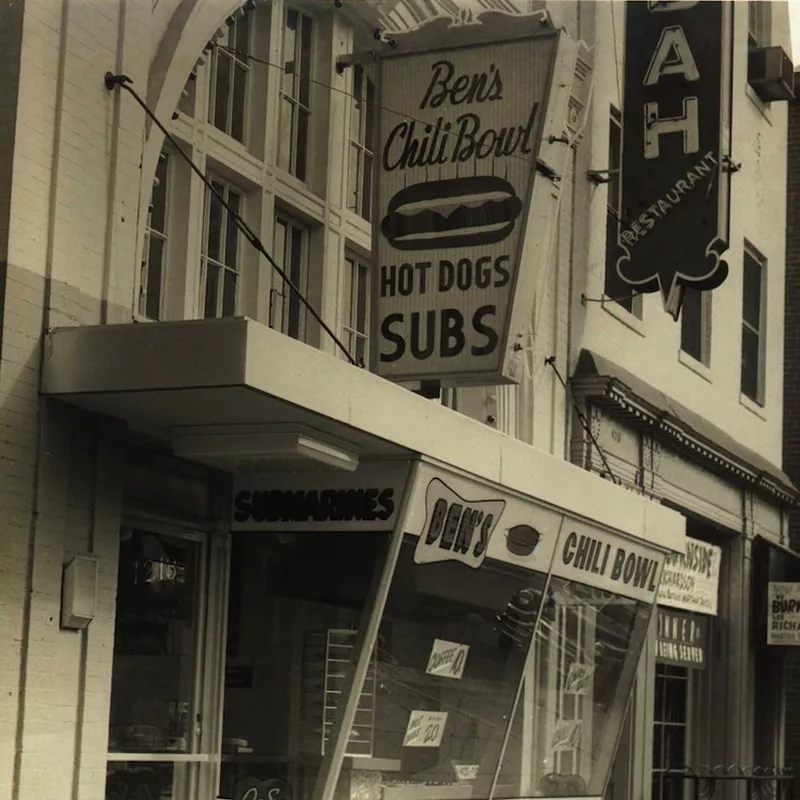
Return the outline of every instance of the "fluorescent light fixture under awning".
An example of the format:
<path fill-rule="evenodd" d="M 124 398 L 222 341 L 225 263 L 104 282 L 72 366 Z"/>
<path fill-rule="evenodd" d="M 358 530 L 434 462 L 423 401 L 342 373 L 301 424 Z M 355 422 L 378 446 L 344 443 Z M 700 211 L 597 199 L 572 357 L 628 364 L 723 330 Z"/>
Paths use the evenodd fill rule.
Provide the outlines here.
<path fill-rule="evenodd" d="M 271 462 L 285 463 L 297 461 L 298 468 L 306 466 L 309 461 L 325 466 L 352 472 L 358 468 L 359 458 L 357 454 L 299 432 L 235 433 L 228 431 L 202 433 L 178 434 L 172 436 L 173 449 L 177 456 L 198 461 L 221 460 L 238 464 L 237 471 L 255 471 L 268 470 Z"/>

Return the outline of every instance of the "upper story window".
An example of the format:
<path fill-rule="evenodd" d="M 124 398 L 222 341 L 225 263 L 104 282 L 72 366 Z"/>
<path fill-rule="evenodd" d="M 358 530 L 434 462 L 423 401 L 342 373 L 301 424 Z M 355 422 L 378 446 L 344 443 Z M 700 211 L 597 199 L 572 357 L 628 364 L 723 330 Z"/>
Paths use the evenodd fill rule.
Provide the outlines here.
<path fill-rule="evenodd" d="M 159 159 L 153 184 L 153 189 L 149 207 L 140 279 L 138 306 L 138 312 L 142 315 L 154 320 L 161 320 L 163 311 L 163 300 L 167 254 L 168 236 L 168 207 L 170 162 L 167 152 L 162 152 Z"/>
<path fill-rule="evenodd" d="M 310 101 L 313 30 L 313 21 L 309 16 L 289 7 L 286 11 L 282 45 L 283 53 L 282 57 L 283 73 L 280 94 L 280 124 L 278 148 L 278 166 L 302 180 L 306 179 L 308 156 Z"/>
<path fill-rule="evenodd" d="M 369 266 L 355 255 L 348 253 L 345 257 L 345 266 L 342 315 L 345 344 L 350 354 L 357 363 L 365 364 L 367 359 L 368 337 L 369 307 Z"/>
<path fill-rule="evenodd" d="M 353 87 L 350 122 L 350 149 L 348 179 L 348 207 L 367 220 L 371 219 L 373 156 L 372 152 L 375 114 L 375 85 L 360 65 L 353 68 Z"/>
<path fill-rule="evenodd" d="M 237 294 L 240 274 L 238 267 L 240 236 L 232 214 L 226 210 L 218 196 L 209 191 L 206 195 L 205 222 L 202 257 L 201 282 L 202 314 L 206 318 L 236 316 Z M 238 214 L 242 212 L 242 194 L 222 181 L 212 177 L 211 182 L 215 192 L 223 198 L 232 211 Z"/>
<path fill-rule="evenodd" d="M 741 360 L 741 393 L 757 403 L 764 405 L 764 401 L 765 309 L 765 279 L 766 263 L 762 256 L 748 247 L 744 250 L 743 269 L 742 337 Z"/>
<path fill-rule="evenodd" d="M 620 110 L 612 106 L 610 111 L 609 132 L 607 223 L 605 277 L 604 294 L 633 315 L 641 318 L 642 308 L 641 296 L 635 296 L 633 288 L 621 279 L 616 271 L 618 229 L 621 215 L 621 182 L 620 178 L 622 145 L 622 123 Z"/>
<path fill-rule="evenodd" d="M 209 122 L 238 141 L 244 142 L 246 111 L 247 85 L 249 69 L 248 59 L 250 32 L 250 13 L 244 9 L 242 13 L 233 15 L 227 21 L 223 35 L 216 43 L 212 50 L 211 65 L 211 82 L 209 92 Z"/>
<path fill-rule="evenodd" d="M 281 211 L 275 213 L 273 256 L 280 267 L 305 298 L 308 296 L 309 280 L 309 230 L 307 226 Z M 291 337 L 303 340 L 305 336 L 305 326 L 306 310 L 297 294 L 275 274 L 270 299 L 270 325 Z"/>
<path fill-rule="evenodd" d="M 707 366 L 710 364 L 711 312 L 711 293 L 699 291 L 691 288 L 685 288 L 681 311 L 681 350 L 699 362 Z"/>
<path fill-rule="evenodd" d="M 771 9 L 772 3 L 768 0 L 748 0 L 748 41 L 750 47 L 762 47 L 770 45 L 771 41 Z"/>

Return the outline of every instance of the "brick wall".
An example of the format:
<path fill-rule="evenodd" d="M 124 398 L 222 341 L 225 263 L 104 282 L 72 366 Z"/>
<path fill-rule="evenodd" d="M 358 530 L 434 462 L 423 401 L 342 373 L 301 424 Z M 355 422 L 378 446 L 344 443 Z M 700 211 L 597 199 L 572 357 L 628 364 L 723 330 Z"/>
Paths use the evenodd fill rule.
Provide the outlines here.
<path fill-rule="evenodd" d="M 789 107 L 786 258 L 785 337 L 784 418 L 784 469 L 796 485 L 800 485 L 800 103 Z M 800 774 L 800 655 L 792 650 L 786 658 L 786 724 L 785 759 L 787 764 L 793 766 L 796 774 Z M 790 538 L 792 547 L 800 551 L 800 515 L 796 512 L 790 516 Z"/>

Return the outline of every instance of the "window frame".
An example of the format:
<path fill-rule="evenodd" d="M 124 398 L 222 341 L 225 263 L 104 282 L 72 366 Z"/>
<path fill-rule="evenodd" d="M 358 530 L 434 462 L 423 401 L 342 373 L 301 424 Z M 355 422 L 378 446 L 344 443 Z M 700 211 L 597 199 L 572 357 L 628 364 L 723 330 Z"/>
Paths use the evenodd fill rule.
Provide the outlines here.
<path fill-rule="evenodd" d="M 660 750 L 662 758 L 662 766 L 664 759 L 664 743 L 663 734 L 666 728 L 682 728 L 684 732 L 684 750 L 681 765 L 685 763 L 687 754 L 692 752 L 691 732 L 693 727 L 691 698 L 694 687 L 694 677 L 692 669 L 663 663 L 657 661 L 655 665 L 654 698 L 652 725 L 653 729 L 653 750 L 655 755 L 659 740 L 658 733 L 662 734 Z M 659 679 L 664 682 L 673 681 L 680 681 L 685 683 L 685 699 L 683 720 L 677 722 L 659 717 L 666 717 L 667 713 L 660 713 L 659 708 L 660 701 L 665 707 L 667 692 L 665 687 L 660 694 L 658 690 Z M 660 788 L 658 798 L 653 794 L 654 800 L 669 800 L 669 796 L 664 790 L 664 785 L 663 777 L 670 767 L 656 767 L 654 762 L 651 766 L 651 777 L 653 789 L 658 779 Z"/>
<path fill-rule="evenodd" d="M 225 23 L 228 29 L 225 34 L 229 44 L 225 45 L 215 42 L 212 48 L 208 86 L 207 123 L 213 128 L 227 135 L 246 146 L 247 141 L 247 122 L 249 109 L 250 65 L 248 57 L 253 35 L 252 17 L 248 10 L 244 9 L 242 15 L 232 14 Z M 221 58 L 227 62 L 229 71 L 228 95 L 226 104 L 224 126 L 220 127 L 216 121 L 218 96 L 217 89 L 217 78 Z M 244 86 L 242 94 L 241 123 L 241 137 L 237 136 L 233 129 L 233 122 L 236 116 L 234 109 L 236 101 L 236 78 L 237 68 L 244 70 Z M 242 53 L 238 48 L 238 27 L 243 19 L 247 21 L 246 42 L 247 52 Z"/>
<path fill-rule="evenodd" d="M 681 312 L 680 352 L 706 367 L 710 367 L 711 353 L 712 321 L 712 292 L 696 290 L 688 286 L 685 290 Z M 686 314 L 687 307 L 686 298 L 696 294 L 699 299 L 698 305 L 699 315 L 697 323 L 699 342 L 699 347 L 696 352 L 687 348 L 685 344 L 687 322 L 688 318 Z"/>
<path fill-rule="evenodd" d="M 159 155 L 153 182 L 153 187 L 148 206 L 138 283 L 136 310 L 137 316 L 150 321 L 161 321 L 164 317 L 166 274 L 169 262 L 170 224 L 170 201 L 173 178 L 172 153 L 165 147 Z M 160 270 L 158 294 L 158 314 L 154 316 L 148 312 L 148 292 L 150 288 L 152 250 L 151 245 L 153 237 L 161 242 Z M 156 183 L 159 179 L 158 174 L 162 164 L 165 164 L 164 180 L 163 221 L 161 230 L 152 226 L 153 207 L 153 196 L 157 187 Z"/>
<path fill-rule="evenodd" d="M 766 0 L 748 0 L 748 48 L 766 47 L 770 45 L 772 40 L 772 24 L 771 3 Z"/>
<path fill-rule="evenodd" d="M 371 280 L 372 269 L 369 261 L 351 250 L 346 250 L 344 254 L 343 284 L 341 300 L 342 316 L 342 332 L 348 351 L 358 364 L 367 365 L 369 358 L 369 338 L 371 306 Z M 358 319 L 359 293 L 363 276 L 363 319 Z"/>
<path fill-rule="evenodd" d="M 281 76 L 278 94 L 279 144 L 276 160 L 277 167 L 306 183 L 308 179 L 308 162 L 309 144 L 311 135 L 312 91 L 316 36 L 316 19 L 299 8 L 287 5 L 283 10 L 283 25 L 280 44 L 281 50 Z M 290 74 L 287 70 L 287 33 L 290 29 L 288 23 L 289 14 L 297 14 L 293 57 L 291 63 L 294 69 Z M 285 139 L 289 147 L 287 155 L 281 146 L 287 103 L 290 110 L 290 132 Z M 286 92 L 286 75 L 293 75 L 291 92 Z M 304 53 L 304 35 L 308 24 L 308 50 Z M 296 66 L 307 64 L 308 74 L 304 75 Z M 303 113 L 305 117 L 305 127 L 300 125 Z M 304 89 L 307 95 L 305 104 L 302 97 Z M 303 86 L 304 81 L 308 84 Z"/>
<path fill-rule="evenodd" d="M 224 206 L 221 207 L 221 222 L 219 236 L 219 258 L 208 255 L 212 199 L 213 195 L 210 189 L 204 188 L 203 233 L 201 243 L 201 271 L 199 284 L 198 309 L 200 317 L 205 319 L 235 317 L 239 309 L 239 292 L 242 278 L 241 257 L 242 237 L 237 228 L 235 245 L 236 251 L 233 264 L 228 263 L 228 227 L 231 223 L 231 216 Z M 238 197 L 238 215 L 243 213 L 245 201 L 245 192 L 237 186 L 213 172 L 208 172 L 206 176 L 213 186 L 221 186 L 223 190 L 223 197 L 228 205 L 232 194 Z M 216 312 L 212 317 L 206 314 L 209 264 L 217 269 Z M 225 313 L 225 275 L 231 272 L 235 277 L 234 299 L 231 313 Z"/>
<path fill-rule="evenodd" d="M 765 363 L 767 292 L 767 259 L 747 241 L 743 251 L 742 276 L 742 306 L 741 323 L 742 339 L 741 343 L 740 384 L 740 391 L 742 396 L 762 407 L 765 405 Z M 754 327 L 745 317 L 746 289 L 745 275 L 746 263 L 748 258 L 759 268 L 758 328 Z M 753 394 L 746 390 L 744 365 L 745 331 L 755 335 L 757 339 L 756 388 Z"/>
<path fill-rule="evenodd" d="M 623 133 L 621 109 L 611 104 L 609 111 L 608 177 L 607 188 L 608 194 L 606 206 L 607 219 L 603 293 L 604 301 L 618 307 L 641 321 L 643 313 L 643 302 L 641 293 L 637 293 L 633 287 L 626 287 L 627 295 L 619 294 L 621 281 L 614 272 L 617 241 L 617 234 L 621 211 L 621 181 Z"/>
<path fill-rule="evenodd" d="M 273 257 L 284 272 L 292 281 L 304 297 L 308 297 L 310 278 L 310 259 L 311 227 L 288 211 L 276 206 L 273 218 Z M 307 310 L 300 300 L 277 273 L 274 273 L 270 290 L 268 323 L 270 327 L 292 338 L 305 342 L 307 335 Z M 287 252 L 290 262 L 296 256 L 293 248 L 293 237 L 289 235 L 289 231 L 299 234 L 300 251 L 296 263 L 287 264 Z M 279 224 L 285 226 L 283 251 L 279 253 L 277 230 Z M 296 326 L 292 321 L 292 313 L 296 313 Z M 280 314 L 280 323 L 276 319 L 276 308 Z"/>
<path fill-rule="evenodd" d="M 374 154 L 372 138 L 370 134 L 374 134 L 376 120 L 374 110 L 370 108 L 376 102 L 376 85 L 371 72 L 360 65 L 355 65 L 352 72 L 353 76 L 351 95 L 350 124 L 348 135 L 348 164 L 347 197 L 346 208 L 369 222 L 372 218 L 372 206 L 374 186 Z M 358 128 L 354 139 L 353 120 L 359 101 L 363 108 L 358 119 Z M 350 190 L 355 176 L 355 191 Z M 367 174 L 366 165 L 368 161 L 370 166 Z"/>
<path fill-rule="evenodd" d="M 223 705 L 224 662 L 220 660 L 219 653 L 224 651 L 226 630 L 227 576 L 229 565 L 229 545 L 225 539 L 204 526 L 190 526 L 153 515 L 124 511 L 120 533 L 137 530 L 156 535 L 163 535 L 198 546 L 196 623 L 193 634 L 192 681 L 190 706 L 192 727 L 186 752 L 126 750 L 112 750 L 110 736 L 104 753 L 107 774 L 111 765 L 145 767 L 150 764 L 173 765 L 173 787 L 178 788 L 181 797 L 216 794 L 220 767 L 220 739 Z"/>

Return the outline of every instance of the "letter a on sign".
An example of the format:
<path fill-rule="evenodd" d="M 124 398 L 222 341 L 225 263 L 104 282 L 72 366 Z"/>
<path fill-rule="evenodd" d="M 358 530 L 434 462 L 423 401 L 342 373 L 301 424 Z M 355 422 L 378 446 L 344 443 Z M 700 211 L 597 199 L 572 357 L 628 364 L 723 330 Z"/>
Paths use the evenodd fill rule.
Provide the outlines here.
<path fill-rule="evenodd" d="M 731 42 L 733 13 L 731 0 L 692 2 L 645 2 L 630 0 L 626 4 L 625 64 L 619 214 L 616 226 L 618 292 L 660 292 L 666 310 L 677 320 L 685 288 L 710 291 L 726 280 L 728 269 L 723 257 L 729 246 L 730 174 L 723 166 L 730 155 Z"/>
<path fill-rule="evenodd" d="M 663 31 L 644 80 L 646 86 L 655 85 L 662 75 L 673 74 L 682 74 L 687 81 L 697 81 L 699 77 L 699 71 L 681 26 L 666 27 Z"/>

